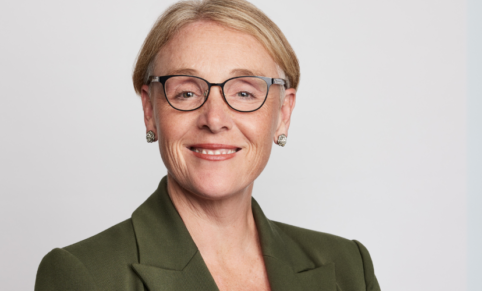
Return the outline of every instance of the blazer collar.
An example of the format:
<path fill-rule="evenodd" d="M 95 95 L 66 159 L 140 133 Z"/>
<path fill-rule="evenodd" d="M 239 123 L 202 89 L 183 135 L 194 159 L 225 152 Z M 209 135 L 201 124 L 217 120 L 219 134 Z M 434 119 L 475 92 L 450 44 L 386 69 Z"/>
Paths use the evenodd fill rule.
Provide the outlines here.
<path fill-rule="evenodd" d="M 334 263 L 329 263 L 319 266 L 314 263 L 298 244 L 287 235 L 273 222 L 267 219 L 256 201 L 252 198 L 252 208 L 254 217 L 260 238 L 263 255 L 272 291 L 309 290 L 320 290 L 333 291 L 338 290 L 336 284 Z"/>
<path fill-rule="evenodd" d="M 132 215 L 132 221 L 138 246 L 139 264 L 132 264 L 135 271 L 150 291 L 177 290 L 189 291 L 193 290 L 218 290 L 217 286 L 188 231 L 167 193 L 167 180 L 165 176 L 161 181 L 158 188 Z M 309 258 L 299 245 L 283 232 L 272 222 L 267 219 L 256 201 L 252 198 L 252 210 L 260 238 L 263 255 L 272 291 L 315 290 L 321 290 L 336 291 L 335 270 L 332 263 L 318 266 Z"/>

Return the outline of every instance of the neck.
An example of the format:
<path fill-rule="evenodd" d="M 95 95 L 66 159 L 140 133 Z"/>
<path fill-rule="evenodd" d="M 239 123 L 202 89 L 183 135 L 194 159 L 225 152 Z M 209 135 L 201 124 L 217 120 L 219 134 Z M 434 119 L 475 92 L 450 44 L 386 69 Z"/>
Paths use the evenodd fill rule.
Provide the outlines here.
<path fill-rule="evenodd" d="M 260 251 L 257 232 L 251 208 L 251 202 L 252 184 L 239 193 L 234 194 L 222 199 L 209 200 L 189 192 L 183 188 L 168 174 L 168 193 L 173 203 L 180 215 L 190 234 L 204 258 L 214 258 L 224 260 L 233 255 L 238 256 L 246 255 L 247 253 Z"/>

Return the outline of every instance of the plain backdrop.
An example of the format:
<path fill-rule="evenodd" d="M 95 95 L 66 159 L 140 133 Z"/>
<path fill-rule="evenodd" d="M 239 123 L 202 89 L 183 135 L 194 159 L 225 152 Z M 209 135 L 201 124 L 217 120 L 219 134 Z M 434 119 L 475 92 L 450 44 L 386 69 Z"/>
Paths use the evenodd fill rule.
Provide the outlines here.
<path fill-rule="evenodd" d="M 269 164 L 255 183 L 254 196 L 270 219 L 361 241 L 370 251 L 381 288 L 390 291 L 424 290 L 452 291 L 466 289 L 467 238 L 466 101 L 466 2 L 456 0 L 398 0 L 388 1 L 326 0 L 322 1 L 252 0 L 278 24 L 296 51 L 301 65 L 301 82 L 286 148 L 274 147 Z M 166 172 L 156 144 L 146 144 L 141 104 L 132 87 L 131 72 L 141 44 L 157 17 L 172 1 L 93 1 L 18 0 L 0 2 L 0 180 L 0 225 L 1 229 L 0 280 L 3 290 L 32 290 L 38 265 L 43 256 L 53 248 L 66 246 L 93 235 L 127 218 L 155 189 Z"/>
<path fill-rule="evenodd" d="M 475 291 L 482 290 L 481 270 L 482 254 L 482 162 L 482 16 L 482 0 L 467 0 L 468 10 L 467 30 L 468 38 L 468 74 L 467 78 L 468 90 L 468 110 L 467 114 L 468 126 L 468 134 L 467 138 L 468 144 L 468 180 L 468 252 L 468 281 L 469 291 Z"/>

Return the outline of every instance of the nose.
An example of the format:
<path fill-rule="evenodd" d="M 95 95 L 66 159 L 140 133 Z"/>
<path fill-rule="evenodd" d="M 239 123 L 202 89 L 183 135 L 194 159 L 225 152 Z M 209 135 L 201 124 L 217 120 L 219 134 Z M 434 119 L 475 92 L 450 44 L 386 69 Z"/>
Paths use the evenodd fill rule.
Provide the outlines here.
<path fill-rule="evenodd" d="M 228 105 L 223 98 L 222 91 L 221 87 L 217 86 L 213 86 L 209 93 L 204 93 L 209 95 L 205 103 L 201 108 L 196 111 L 200 112 L 197 124 L 200 129 L 206 129 L 213 133 L 217 133 L 231 129 L 233 125 L 232 114 L 231 110 Z"/>

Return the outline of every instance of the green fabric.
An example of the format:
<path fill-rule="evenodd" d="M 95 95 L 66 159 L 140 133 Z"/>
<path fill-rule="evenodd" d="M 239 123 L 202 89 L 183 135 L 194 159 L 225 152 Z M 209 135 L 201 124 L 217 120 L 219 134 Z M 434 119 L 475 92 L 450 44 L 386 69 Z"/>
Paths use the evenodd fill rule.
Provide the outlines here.
<path fill-rule="evenodd" d="M 216 285 L 195 244 L 170 199 L 167 193 L 167 180 L 164 176 L 158 188 L 133 214 L 131 218 L 99 234 L 70 246 L 60 249 L 54 249 L 44 257 L 39 267 L 35 287 L 35 291 L 80 290 L 142 290 L 161 291 L 218 290 Z M 255 200 L 252 199 L 252 208 L 260 239 L 265 263 L 272 291 L 322 290 L 329 291 L 380 291 L 368 250 L 360 243 L 332 235 L 300 228 L 268 220 Z"/>

